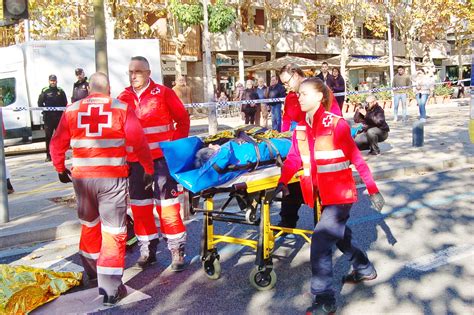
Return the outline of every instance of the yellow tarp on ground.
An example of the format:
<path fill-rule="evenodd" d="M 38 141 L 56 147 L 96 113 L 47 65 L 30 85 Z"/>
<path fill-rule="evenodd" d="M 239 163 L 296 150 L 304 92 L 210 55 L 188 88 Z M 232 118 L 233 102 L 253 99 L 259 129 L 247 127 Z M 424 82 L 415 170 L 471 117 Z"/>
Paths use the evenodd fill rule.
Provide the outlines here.
<path fill-rule="evenodd" d="M 30 267 L 28 266 L 12 266 L 0 264 L 0 314 L 24 314 L 56 298 L 61 294 L 81 283 L 82 276 L 82 272 L 57 272 L 50 270 Z"/>

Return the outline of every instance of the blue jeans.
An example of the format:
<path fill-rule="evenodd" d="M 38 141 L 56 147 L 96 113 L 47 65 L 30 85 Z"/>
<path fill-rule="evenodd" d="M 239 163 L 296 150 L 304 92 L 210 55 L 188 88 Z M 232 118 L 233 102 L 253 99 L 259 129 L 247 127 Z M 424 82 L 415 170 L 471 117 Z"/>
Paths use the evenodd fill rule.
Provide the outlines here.
<path fill-rule="evenodd" d="M 398 108 L 400 100 L 402 104 L 402 119 L 405 120 L 406 120 L 407 114 L 407 94 L 401 94 L 395 93 L 394 96 L 394 120 L 398 120 Z"/>
<path fill-rule="evenodd" d="M 332 257 L 334 245 L 345 254 L 348 254 L 352 263 L 353 269 L 364 275 L 369 275 L 374 272 L 374 268 L 364 252 L 360 249 L 352 238 L 352 231 L 346 224 L 349 218 L 349 215 L 352 204 L 343 204 L 341 205 L 329 205 L 324 207 L 321 217 L 316 226 L 312 235 L 310 259 L 312 271 L 311 287 L 311 291 L 318 299 L 318 296 L 324 296 L 330 299 L 334 298 L 333 279 L 333 270 Z"/>
<path fill-rule="evenodd" d="M 281 125 L 282 121 L 281 112 L 282 104 L 280 103 L 276 103 L 278 104 L 271 105 L 272 125 L 272 129 L 281 132 Z"/>
<path fill-rule="evenodd" d="M 416 100 L 419 107 L 420 119 L 426 119 L 426 103 L 428 99 L 429 95 L 430 94 L 425 94 L 417 93 L 416 96 Z"/>

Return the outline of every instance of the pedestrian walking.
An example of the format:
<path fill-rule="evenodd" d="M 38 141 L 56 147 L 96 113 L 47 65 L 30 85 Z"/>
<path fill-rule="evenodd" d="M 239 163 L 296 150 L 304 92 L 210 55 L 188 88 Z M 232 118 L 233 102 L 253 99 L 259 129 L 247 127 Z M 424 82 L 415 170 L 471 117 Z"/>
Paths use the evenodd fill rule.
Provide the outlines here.
<path fill-rule="evenodd" d="M 160 142 L 176 140 L 188 136 L 190 125 L 189 116 L 181 101 L 173 90 L 154 82 L 151 78 L 151 72 L 148 60 L 140 55 L 131 58 L 129 66 L 129 75 L 130 85 L 117 97 L 134 109 L 143 128 L 154 162 L 154 185 L 153 190 L 147 190 L 142 180 L 144 172 L 143 166 L 138 163 L 139 155 L 135 152 L 129 152 L 127 159 L 130 166 L 129 187 L 131 207 L 134 219 L 134 225 L 135 233 L 139 241 L 141 255 L 137 263 L 138 267 L 145 268 L 156 262 L 156 252 L 159 239 L 153 212 L 155 204 L 160 220 L 161 232 L 171 253 L 171 270 L 176 271 L 182 271 L 185 267 L 185 257 L 186 229 L 180 215 L 180 206 L 177 182 L 172 178 L 160 147 Z"/>
<path fill-rule="evenodd" d="M 407 98 L 408 88 L 403 89 L 394 89 L 394 114 L 393 121 L 396 122 L 398 121 L 398 108 L 401 101 L 402 107 L 402 121 L 405 122 L 407 121 Z M 395 75 L 393 79 L 392 86 L 393 88 L 397 88 L 411 86 L 411 81 L 409 76 L 405 74 L 405 70 L 403 66 L 399 66 Z"/>
<path fill-rule="evenodd" d="M 381 153 L 377 143 L 387 140 L 390 129 L 386 121 L 383 108 L 379 105 L 375 96 L 370 94 L 366 99 L 367 107 L 357 107 L 354 117 L 354 123 L 362 123 L 362 128 L 356 136 L 355 139 L 356 144 L 359 150 L 365 150 L 369 149 L 369 155 L 377 155 Z"/>
<path fill-rule="evenodd" d="M 42 90 L 38 98 L 38 107 L 42 107 L 57 108 L 66 107 L 67 103 L 67 98 L 65 93 L 62 89 L 57 86 L 57 76 L 53 74 L 49 76 L 49 86 L 42 89 Z M 50 142 L 53 135 L 57 127 L 64 111 L 58 110 L 47 109 L 42 112 L 43 117 L 44 125 L 46 148 L 46 157 L 45 162 L 51 161 L 50 148 Z"/>
<path fill-rule="evenodd" d="M 286 97 L 286 91 L 283 85 L 279 81 L 277 75 L 272 75 L 270 82 L 270 86 L 268 87 L 268 91 L 267 98 L 271 99 L 284 98 Z M 282 116 L 282 102 L 273 102 L 268 104 L 270 106 L 271 112 L 272 129 L 281 132 Z"/>
<path fill-rule="evenodd" d="M 321 68 L 320 72 L 316 77 L 320 79 L 325 83 L 327 83 L 328 78 L 332 75 L 328 72 L 329 66 L 327 62 L 323 62 Z"/>
<path fill-rule="evenodd" d="M 176 85 L 172 88 L 173 90 L 176 94 L 183 104 L 191 104 L 192 102 L 192 91 L 191 87 L 188 86 L 186 80 L 184 76 L 179 76 L 176 80 Z M 193 111 L 192 107 L 188 107 L 187 110 L 190 116 L 193 112 Z"/>
<path fill-rule="evenodd" d="M 419 118 L 420 122 L 426 122 L 426 105 L 429 97 L 432 93 L 434 89 L 434 80 L 426 74 L 425 69 L 419 69 L 416 76 L 413 79 L 415 87 L 415 95 L 419 110 L 420 117 Z"/>
<path fill-rule="evenodd" d="M 72 94 L 71 101 L 74 102 L 78 101 L 88 96 L 89 92 L 89 84 L 86 77 L 83 69 L 81 68 L 77 68 L 76 70 L 75 68 L 75 73 L 77 80 L 73 85 L 73 90 Z"/>
<path fill-rule="evenodd" d="M 352 205 L 357 201 L 357 191 L 350 164 L 354 164 L 361 177 L 364 181 L 368 190 L 372 203 L 378 210 L 382 209 L 384 203 L 383 198 L 379 192 L 368 167 L 351 137 L 349 125 L 342 117 L 329 112 L 332 106 L 332 94 L 328 87 L 320 79 L 310 78 L 302 83 L 299 90 L 299 101 L 302 109 L 306 114 L 306 119 L 298 123 L 293 135 L 291 148 L 282 168 L 282 173 L 275 193 L 286 190 L 286 184 L 302 167 L 304 172 L 300 178 L 305 204 L 314 208 L 316 192 L 319 197 L 322 208 L 322 213 L 314 229 L 312 236 L 310 257 L 312 273 L 311 284 L 311 291 L 315 298 L 311 306 L 307 310 L 307 314 L 331 314 L 336 312 L 335 291 L 333 287 L 333 274 L 332 253 L 334 245 L 350 257 L 353 268 L 352 272 L 343 278 L 343 283 L 357 283 L 363 281 L 375 279 L 377 275 L 375 268 L 369 260 L 365 252 L 359 248 L 352 236 L 352 231 L 346 224 L 349 218 Z"/>
<path fill-rule="evenodd" d="M 126 104 L 110 97 L 110 85 L 106 75 L 99 72 L 91 75 L 90 86 L 91 95 L 68 106 L 51 141 L 51 152 L 53 163 L 61 182 L 67 183 L 72 181 L 78 204 L 78 216 L 82 226 L 79 248 L 79 252 L 86 275 L 84 279 L 91 284 L 97 280 L 99 292 L 103 297 L 103 304 L 107 306 L 113 305 L 126 296 L 127 292 L 122 280 L 125 264 L 125 253 L 127 233 L 126 223 L 127 205 L 127 178 L 129 170 L 126 161 L 127 151 L 129 147 L 136 153 L 145 170 L 145 175 L 140 180 L 144 186 L 151 186 L 153 179 L 153 165 L 151 155 L 142 128 L 132 108 Z M 65 167 L 65 154 L 72 146 L 72 173 Z"/>
<path fill-rule="evenodd" d="M 326 82 L 327 86 L 331 89 L 333 93 L 336 93 L 345 92 L 345 82 L 341 75 L 340 76 L 340 72 L 338 68 L 334 67 L 332 70 L 332 75 L 328 77 L 327 81 Z M 345 98 L 345 94 L 341 96 L 337 96 L 335 97 L 342 113 L 342 109 L 344 102 Z"/>
<path fill-rule="evenodd" d="M 256 124 L 255 117 L 256 117 L 257 109 L 257 105 L 259 104 L 253 103 L 248 103 L 246 104 L 242 104 L 242 111 L 244 114 L 245 120 L 245 124 L 252 124 L 252 125 Z M 253 81 L 251 80 L 247 80 L 246 83 L 246 87 L 242 94 L 242 98 L 241 99 L 242 101 L 249 100 L 258 100 L 259 98 L 255 88 L 253 86 Z"/>
<path fill-rule="evenodd" d="M 261 103 L 256 105 L 255 124 L 266 128 L 268 127 L 268 118 L 269 114 L 268 105 L 265 103 Z M 259 99 L 263 99 L 267 98 L 268 93 L 268 89 L 265 82 L 264 78 L 260 77 L 257 81 L 257 85 L 256 90 Z M 260 122 L 263 121 L 262 123 Z"/>

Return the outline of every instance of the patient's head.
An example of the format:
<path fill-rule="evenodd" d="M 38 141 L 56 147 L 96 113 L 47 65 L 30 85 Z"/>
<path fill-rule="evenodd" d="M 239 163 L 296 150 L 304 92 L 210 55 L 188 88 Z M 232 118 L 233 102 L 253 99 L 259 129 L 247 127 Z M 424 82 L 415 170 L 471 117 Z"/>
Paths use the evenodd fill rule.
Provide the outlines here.
<path fill-rule="evenodd" d="M 209 144 L 209 146 L 207 147 L 202 148 L 198 150 L 195 156 L 195 159 L 194 164 L 195 168 L 199 168 L 203 165 L 215 155 L 220 148 L 220 146 L 218 145 Z"/>

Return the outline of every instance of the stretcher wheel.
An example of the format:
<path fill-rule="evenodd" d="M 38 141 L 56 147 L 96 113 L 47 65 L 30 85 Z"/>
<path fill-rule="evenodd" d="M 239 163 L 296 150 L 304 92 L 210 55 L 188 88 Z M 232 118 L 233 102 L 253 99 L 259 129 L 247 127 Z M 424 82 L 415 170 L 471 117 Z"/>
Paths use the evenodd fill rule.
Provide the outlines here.
<path fill-rule="evenodd" d="M 252 223 L 256 222 L 257 218 L 255 212 L 256 211 L 248 210 L 247 210 L 245 214 L 246 222 L 251 223 Z"/>
<path fill-rule="evenodd" d="M 214 259 L 213 261 L 208 260 L 203 262 L 203 268 L 206 275 L 209 279 L 216 280 L 220 278 L 221 272 L 221 265 L 219 260 L 218 259 Z"/>
<path fill-rule="evenodd" d="M 272 269 L 269 273 L 264 270 L 260 270 L 259 267 L 252 269 L 249 276 L 249 280 L 252 286 L 256 288 L 257 290 L 262 291 L 271 290 L 275 285 L 277 281 L 277 276 L 274 270 Z"/>

